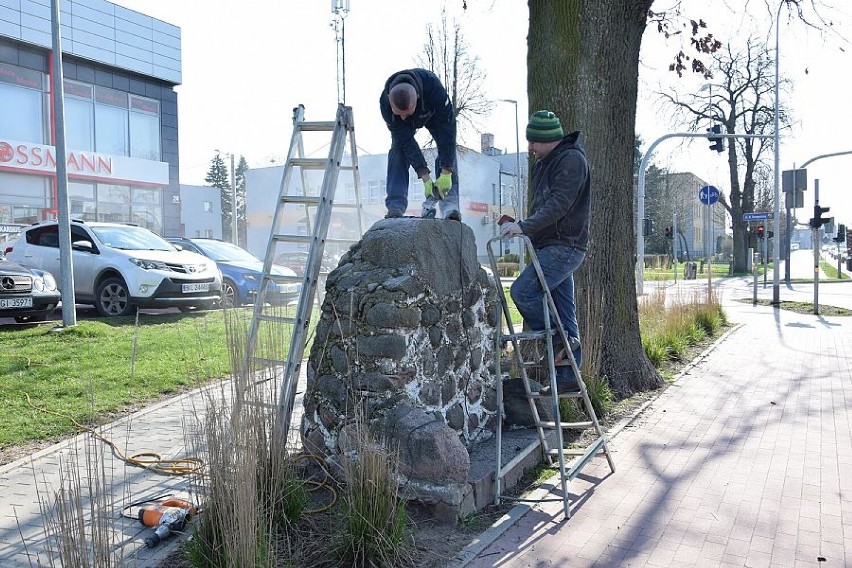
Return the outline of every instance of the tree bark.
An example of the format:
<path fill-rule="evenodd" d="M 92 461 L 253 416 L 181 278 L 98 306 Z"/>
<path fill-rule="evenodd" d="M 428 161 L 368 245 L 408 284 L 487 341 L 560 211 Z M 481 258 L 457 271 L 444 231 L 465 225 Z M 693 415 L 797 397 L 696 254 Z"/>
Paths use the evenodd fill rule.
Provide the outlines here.
<path fill-rule="evenodd" d="M 531 112 L 542 109 L 552 110 L 559 116 L 566 132 L 581 130 L 588 153 L 592 176 L 592 209 L 589 250 L 585 263 L 575 276 L 578 317 L 583 340 L 585 373 L 607 378 L 617 396 L 624 397 L 634 392 L 660 387 L 662 380 L 644 353 L 640 338 L 634 270 L 635 256 L 633 197 L 633 158 L 640 44 L 652 0 L 529 0 L 530 23 L 528 42 L 528 88 Z"/>

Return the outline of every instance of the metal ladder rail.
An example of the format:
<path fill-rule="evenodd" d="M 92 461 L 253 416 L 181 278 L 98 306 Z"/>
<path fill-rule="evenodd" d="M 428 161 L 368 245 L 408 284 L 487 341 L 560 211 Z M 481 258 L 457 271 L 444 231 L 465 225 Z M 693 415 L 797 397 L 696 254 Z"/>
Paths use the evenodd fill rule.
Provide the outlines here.
<path fill-rule="evenodd" d="M 539 398 L 551 398 L 553 415 L 557 425 L 560 424 L 559 411 L 559 397 L 556 390 L 554 358 L 552 344 L 552 333 L 549 318 L 545 317 L 546 323 L 545 331 L 537 331 L 516 333 L 502 286 L 499 282 L 499 274 L 492 245 L 503 237 L 494 237 L 487 242 L 487 249 L 491 268 L 497 279 L 498 292 L 504 320 L 509 333 L 504 335 L 501 328 L 495 339 L 495 356 L 497 375 L 497 411 L 499 415 L 496 436 L 495 505 L 502 499 L 502 483 L 504 472 L 512 469 L 516 462 L 527 456 L 529 452 L 522 452 L 506 465 L 502 465 L 502 425 L 505 414 L 503 403 L 502 378 L 502 346 L 508 341 L 512 342 L 515 360 L 517 365 L 543 453 L 549 465 L 553 464 L 553 457 L 548 438 L 544 431 L 545 423 L 541 420 L 535 401 Z M 521 357 L 520 341 L 526 339 L 542 339 L 546 339 L 551 390 L 551 395 L 542 396 L 532 392 L 529 385 L 529 379 L 526 370 L 529 365 Z M 564 456 L 561 452 L 556 454 L 562 481 L 563 499 L 547 499 L 547 501 L 563 501 L 563 508 L 568 516 L 567 491 L 567 484 L 565 480 Z M 556 448 L 562 448 L 562 428 L 554 428 L 556 435 Z M 548 304 L 543 297 L 543 307 L 547 316 Z M 536 271 L 543 282 L 540 268 Z M 537 259 L 533 253 L 532 259 L 537 264 Z"/>
<path fill-rule="evenodd" d="M 338 111 L 338 125 L 334 131 L 329 152 L 329 159 L 323 179 L 309 253 L 305 268 L 303 286 L 300 294 L 294 326 L 280 390 L 278 404 L 279 414 L 277 422 L 282 433 L 288 432 L 295 399 L 295 395 L 310 318 L 313 307 L 327 232 L 330 222 L 333 199 L 341 164 L 347 131 L 345 127 L 345 116 Z"/>
<path fill-rule="evenodd" d="M 304 107 L 300 105 L 294 111 L 294 128 L 287 160 L 279 189 L 279 194 L 265 257 L 261 286 L 255 303 L 244 362 L 244 371 L 254 359 L 267 365 L 282 364 L 284 372 L 276 408 L 278 412 L 278 423 L 285 433 L 288 429 L 302 356 L 306 341 L 306 333 L 317 290 L 318 278 L 332 210 L 334 194 L 341 169 L 353 170 L 356 203 L 354 207 L 358 220 L 359 235 L 362 231 L 358 167 L 351 108 L 339 105 L 335 121 L 319 122 L 305 122 Z M 267 286 L 289 278 L 271 274 L 276 245 L 281 242 L 303 242 L 310 245 L 301 284 L 295 318 L 264 314 Z M 261 321 L 285 323 L 292 326 L 289 349 L 285 359 L 255 358 L 259 325 Z M 305 206 L 306 221 L 313 227 L 310 236 L 277 233 L 283 223 L 284 209 L 288 205 Z M 332 138 L 327 159 L 304 158 L 302 133 L 311 131 L 332 131 Z M 305 169 L 324 169 L 324 174 L 319 196 L 308 195 Z M 299 168 L 302 184 L 302 195 L 287 195 L 294 168 Z M 342 166 L 346 136 L 352 137 L 352 165 Z M 316 218 L 311 220 L 311 207 L 316 207 Z M 337 242 L 356 242 L 350 239 L 331 239 Z"/>
<path fill-rule="evenodd" d="M 502 474 L 513 466 L 513 461 L 502 467 L 501 427 L 504 414 L 503 405 L 501 358 L 503 344 L 507 338 L 513 342 L 514 356 L 519 369 L 527 398 L 530 403 L 540 442 L 548 463 L 552 465 L 552 457 L 557 456 L 562 493 L 562 499 L 541 499 L 536 501 L 562 501 L 565 517 L 570 518 L 570 500 L 567 490 L 567 482 L 575 477 L 593 456 L 604 453 L 612 472 L 616 470 L 608 447 L 606 437 L 601 429 L 579 369 L 570 350 L 568 360 L 578 380 L 580 391 L 559 395 L 556 388 L 556 367 L 552 342 L 554 331 L 551 327 L 550 316 L 552 312 L 563 345 L 570 345 L 561 323 L 558 313 L 531 242 L 525 235 L 519 235 L 532 260 L 535 271 L 544 291 L 543 304 L 546 329 L 542 332 L 514 333 L 511 317 L 502 287 L 498 285 L 498 293 L 510 335 L 498 337 L 495 343 L 495 358 L 499 378 L 497 389 L 499 418 L 497 436 L 497 468 L 495 478 L 495 503 L 508 498 L 501 495 Z M 544 336 L 546 342 L 551 394 L 540 395 L 530 390 L 526 368 L 540 365 L 524 362 L 518 343 L 518 338 L 533 339 Z M 593 426 L 598 437 L 584 450 L 563 449 L 562 429 L 585 429 Z M 582 398 L 589 421 L 573 423 L 562 422 L 558 404 L 560 398 Z M 554 422 L 542 422 L 533 401 L 542 398 L 551 398 Z M 543 428 L 556 430 L 557 448 L 549 449 Z M 500 236 L 488 241 L 488 252 L 493 272 L 497 274 L 496 260 L 491 247 L 492 243 L 501 240 Z M 580 456 L 566 471 L 564 456 Z M 525 499 L 511 499 L 519 502 Z"/>

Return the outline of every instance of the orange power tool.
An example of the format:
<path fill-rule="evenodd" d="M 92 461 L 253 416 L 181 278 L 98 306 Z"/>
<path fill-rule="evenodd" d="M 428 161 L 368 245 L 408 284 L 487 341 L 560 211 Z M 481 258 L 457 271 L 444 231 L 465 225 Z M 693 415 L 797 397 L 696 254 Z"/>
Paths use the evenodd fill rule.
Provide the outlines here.
<path fill-rule="evenodd" d="M 152 506 L 139 508 L 138 517 L 143 525 L 154 528 L 153 535 L 145 539 L 146 546 L 153 548 L 161 541 L 169 536 L 174 532 L 183 530 L 188 520 L 197 513 L 197 508 L 190 502 L 179 499 L 170 499 Z"/>

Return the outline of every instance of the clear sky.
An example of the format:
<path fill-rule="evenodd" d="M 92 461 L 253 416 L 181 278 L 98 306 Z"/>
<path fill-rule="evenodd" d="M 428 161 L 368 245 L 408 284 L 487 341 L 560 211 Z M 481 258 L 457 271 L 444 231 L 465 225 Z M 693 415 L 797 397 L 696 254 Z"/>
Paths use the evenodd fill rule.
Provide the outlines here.
<path fill-rule="evenodd" d="M 251 168 L 281 162 L 288 149 L 293 106 L 305 104 L 307 120 L 332 119 L 337 105 L 336 49 L 330 0 L 244 0 L 238 3 L 218 0 L 112 0 L 182 28 L 183 83 L 178 88 L 181 183 L 202 184 L 215 149 L 245 156 Z M 795 120 L 792 131 L 782 136 L 780 169 L 787 170 L 817 155 L 852 150 L 852 111 L 848 108 L 852 86 L 852 9 L 845 0 L 820 0 L 844 8 L 827 12 L 834 24 L 827 37 L 781 14 L 780 71 L 794 86 L 786 95 Z M 354 108 L 357 146 L 366 154 L 386 152 L 390 138 L 378 112 L 378 98 L 386 77 L 397 70 L 412 67 L 426 40 L 426 24 L 439 24 L 442 2 L 415 0 L 351 0 L 351 10 L 345 20 L 346 103 Z M 447 0 L 446 5 L 450 18 L 458 18 L 471 50 L 486 73 L 484 90 L 495 106 L 481 128 L 495 134 L 495 147 L 515 152 L 515 107 L 497 99 L 517 99 L 521 137 L 527 120 L 526 69 L 527 4 L 521 0 L 467 0 L 468 11 L 461 11 L 462 0 Z M 662 39 L 650 26 L 643 39 L 637 131 L 648 144 L 665 133 L 684 130 L 661 115 L 651 91 L 669 88 L 681 90 L 698 89 L 707 81 L 692 76 L 679 80 L 665 69 L 679 43 Z M 765 37 L 774 50 L 774 13 L 770 14 L 762 0 L 714 0 L 711 12 L 705 0 L 683 0 L 685 14 L 704 18 L 721 41 L 743 39 L 750 31 Z M 725 156 L 709 150 L 705 139 L 689 142 L 665 141 L 656 149 L 655 162 L 674 171 L 691 171 L 726 192 L 728 188 Z M 820 203 L 832 207 L 829 214 L 852 227 L 852 155 L 822 160 L 808 167 L 809 179 L 820 178 Z M 813 182 L 798 217 L 805 221 L 813 211 Z M 459 141 L 479 150 L 479 134 L 470 132 Z M 674 0 L 656 1 L 653 10 L 665 10 Z"/>

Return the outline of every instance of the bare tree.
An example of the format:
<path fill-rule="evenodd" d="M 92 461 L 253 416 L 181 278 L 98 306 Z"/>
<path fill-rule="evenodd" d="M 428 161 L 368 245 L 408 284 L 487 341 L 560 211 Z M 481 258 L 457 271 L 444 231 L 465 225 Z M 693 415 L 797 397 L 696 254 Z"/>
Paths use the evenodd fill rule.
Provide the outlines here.
<path fill-rule="evenodd" d="M 710 124 L 721 123 L 726 133 L 759 134 L 768 135 L 773 133 L 775 108 L 774 93 L 775 80 L 774 61 L 767 46 L 754 38 L 749 38 L 741 52 L 730 45 L 712 54 L 712 68 L 718 71 L 718 78 L 697 93 L 689 93 L 682 96 L 675 92 L 659 92 L 659 96 L 686 120 L 687 128 L 696 132 Z M 773 138 L 728 139 L 727 156 L 729 169 L 730 199 L 721 201 L 732 218 L 734 249 L 734 271 L 745 272 L 747 265 L 747 248 L 754 245 L 742 213 L 756 210 L 755 188 L 759 177 L 759 166 L 772 150 Z M 779 122 L 786 126 L 789 121 L 788 111 L 779 105 Z M 760 204 L 772 207 L 772 202 Z"/>
<path fill-rule="evenodd" d="M 485 75 L 479 64 L 479 57 L 471 54 L 469 45 L 465 39 L 459 21 L 448 22 L 446 9 L 442 9 L 441 23 L 437 26 L 430 24 L 426 26 L 427 40 L 423 48 L 423 52 L 417 59 L 417 64 L 435 73 L 447 90 L 455 112 L 460 133 L 468 130 L 479 131 L 479 120 L 488 115 L 493 105 L 486 96 L 483 87 Z"/>

